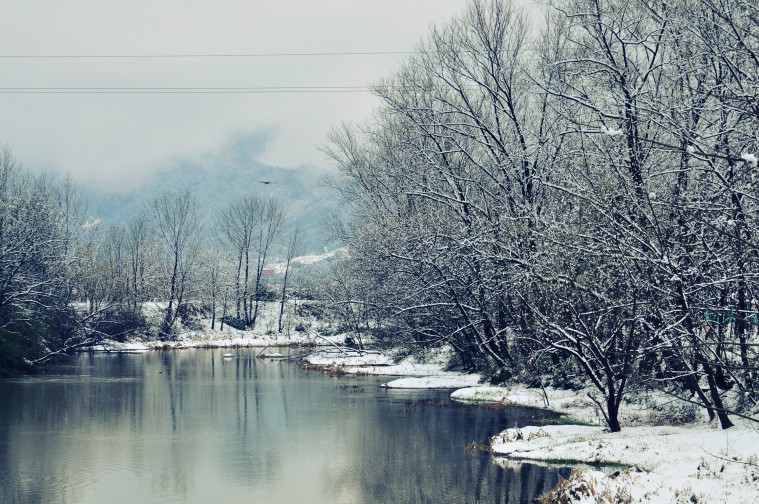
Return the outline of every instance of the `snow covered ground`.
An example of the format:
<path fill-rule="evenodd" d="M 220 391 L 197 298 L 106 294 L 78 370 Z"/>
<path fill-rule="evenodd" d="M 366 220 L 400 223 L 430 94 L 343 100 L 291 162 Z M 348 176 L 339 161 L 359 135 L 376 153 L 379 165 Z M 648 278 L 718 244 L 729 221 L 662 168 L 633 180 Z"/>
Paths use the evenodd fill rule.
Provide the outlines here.
<path fill-rule="evenodd" d="M 279 302 L 261 302 L 256 325 L 253 330 L 239 330 L 226 324 L 222 331 L 218 313 L 214 329 L 211 329 L 211 320 L 207 318 L 195 320 L 190 327 L 178 326 L 175 340 L 169 341 L 160 340 L 156 337 L 132 337 L 126 342 L 107 340 L 92 349 L 103 351 L 133 352 L 154 349 L 207 348 L 286 346 L 341 344 L 345 341 L 347 334 L 335 333 L 330 324 L 317 320 L 305 310 L 303 315 L 298 314 L 299 310 L 293 301 L 288 301 L 284 312 L 282 332 L 278 332 Z M 167 303 L 150 302 L 143 305 L 142 313 L 150 328 L 149 333 L 157 334 Z"/>
<path fill-rule="evenodd" d="M 122 342 L 112 341 L 106 341 L 91 348 L 96 351 L 127 352 L 135 352 L 160 349 L 207 348 L 235 348 L 239 347 L 296 346 L 322 345 L 330 341 L 343 342 L 345 335 L 336 335 L 327 337 L 319 336 L 313 332 L 292 333 L 288 336 L 277 334 L 262 334 L 251 331 L 239 331 L 235 329 L 225 327 L 225 331 L 190 331 L 180 334 L 175 341 L 167 341 L 155 340 Z"/>
<path fill-rule="evenodd" d="M 564 497 L 556 496 L 555 502 L 589 503 L 604 502 L 642 502 L 753 503 L 759 501 L 759 431 L 745 424 L 723 431 L 714 426 L 701 425 L 672 427 L 628 427 L 617 433 L 610 433 L 594 426 L 562 425 L 538 426 L 508 429 L 490 439 L 494 455 L 548 462 L 600 464 L 617 464 L 619 467 L 576 471 L 566 484 L 555 491 Z"/>
<path fill-rule="evenodd" d="M 306 364 L 328 368 L 345 368 L 348 373 L 348 367 L 352 370 L 361 369 L 368 367 L 388 366 L 392 363 L 391 359 L 382 353 L 370 351 L 360 351 L 347 348 L 333 347 L 328 347 L 324 349 L 313 353 L 305 357 L 303 360 Z"/>
<path fill-rule="evenodd" d="M 580 464 L 603 465 L 604 469 L 580 468 L 573 472 L 569 479 L 561 482 L 548 502 L 575 503 L 671 503 L 753 503 L 759 501 L 759 425 L 736 420 L 737 426 L 724 431 L 716 425 L 697 422 L 678 426 L 650 424 L 662 422 L 662 406 L 641 401 L 626 405 L 622 411 L 623 429 L 618 433 L 609 433 L 600 425 L 550 425 L 508 429 L 490 438 L 494 457 L 566 465 Z M 566 415 L 572 420 L 595 424 L 601 424 L 592 402 L 585 397 L 586 392 L 518 387 L 472 387 L 453 392 L 452 399 L 464 402 L 492 402 L 550 408 Z"/>
<path fill-rule="evenodd" d="M 481 379 L 480 374 L 473 374 L 465 375 L 458 372 L 446 371 L 445 367 L 448 359 L 448 352 L 444 350 L 428 356 L 425 362 L 420 362 L 417 358 L 410 356 L 395 361 L 388 356 L 375 352 L 342 352 L 335 348 L 327 347 L 302 359 L 308 366 L 321 367 L 329 371 L 338 371 L 348 374 L 381 375 L 386 376 L 404 376 L 388 382 L 382 385 L 388 388 L 421 389 L 453 389 L 476 385 Z"/>
<path fill-rule="evenodd" d="M 458 374 L 448 373 L 442 371 L 438 374 L 434 375 L 395 379 L 383 385 L 388 388 L 422 389 L 455 389 L 461 387 L 468 387 L 478 383 L 481 377 L 477 374 Z"/>

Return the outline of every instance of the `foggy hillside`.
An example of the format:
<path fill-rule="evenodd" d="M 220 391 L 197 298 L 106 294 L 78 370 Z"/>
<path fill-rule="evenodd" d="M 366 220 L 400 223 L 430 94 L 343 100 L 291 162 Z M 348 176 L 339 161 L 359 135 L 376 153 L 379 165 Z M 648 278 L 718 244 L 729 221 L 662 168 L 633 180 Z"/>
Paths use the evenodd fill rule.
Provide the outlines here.
<path fill-rule="evenodd" d="M 212 220 L 219 209 L 241 197 L 252 194 L 275 197 L 286 209 L 293 223 L 300 223 L 306 231 L 308 251 L 322 251 L 327 244 L 323 236 L 324 220 L 334 206 L 335 196 L 330 189 L 322 186 L 320 180 L 329 170 L 313 166 L 303 166 L 296 168 L 279 168 L 248 160 L 243 161 L 215 159 L 211 161 L 185 162 L 157 174 L 150 182 L 144 184 L 137 190 L 126 194 L 97 192 L 87 194 L 90 204 L 90 214 L 94 217 L 99 217 L 106 223 L 122 224 L 140 212 L 146 202 L 159 192 L 169 189 L 183 190 L 188 187 L 197 197 L 204 215 Z"/>

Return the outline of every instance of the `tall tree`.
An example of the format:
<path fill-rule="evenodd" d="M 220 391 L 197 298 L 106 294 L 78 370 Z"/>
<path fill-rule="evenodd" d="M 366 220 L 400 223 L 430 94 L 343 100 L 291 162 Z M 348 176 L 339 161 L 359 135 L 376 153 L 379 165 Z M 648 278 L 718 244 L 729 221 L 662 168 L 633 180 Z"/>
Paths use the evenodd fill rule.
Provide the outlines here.
<path fill-rule="evenodd" d="M 250 317 L 249 326 L 255 327 L 258 315 L 261 291 L 263 286 L 264 272 L 271 248 L 285 219 L 284 211 L 280 203 L 272 198 L 260 201 L 260 213 L 255 223 L 253 234 L 253 245 L 256 256 L 255 271 L 255 282 L 252 291 L 251 301 L 252 305 L 249 309 Z"/>
<path fill-rule="evenodd" d="M 163 248 L 163 260 L 167 306 L 160 331 L 163 336 L 171 336 L 178 314 L 186 300 L 186 294 L 191 285 L 190 279 L 196 259 L 202 226 L 199 217 L 196 200 L 188 190 L 181 193 L 165 192 L 155 197 L 148 206 L 148 215 Z"/>
<path fill-rule="evenodd" d="M 298 255 L 302 253 L 304 240 L 304 232 L 302 227 L 296 226 L 292 230 L 285 247 L 285 255 L 284 257 L 285 263 L 283 275 L 282 287 L 278 320 L 278 333 L 282 333 L 282 322 L 285 304 L 287 299 L 287 292 L 288 280 L 293 259 Z"/>

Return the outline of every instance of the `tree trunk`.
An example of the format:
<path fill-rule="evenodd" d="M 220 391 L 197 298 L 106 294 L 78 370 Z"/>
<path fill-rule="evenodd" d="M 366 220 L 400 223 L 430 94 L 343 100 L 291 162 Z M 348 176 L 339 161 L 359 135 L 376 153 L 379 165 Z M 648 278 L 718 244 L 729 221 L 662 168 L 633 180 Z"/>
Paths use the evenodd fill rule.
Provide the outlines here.
<path fill-rule="evenodd" d="M 215 292 L 212 296 L 212 313 L 211 330 L 215 330 L 216 310 L 216 297 Z"/>
<path fill-rule="evenodd" d="M 726 429 L 732 427 L 734 425 L 729 418 L 724 408 L 723 402 L 722 402 L 711 367 L 704 363 L 704 370 L 705 370 L 710 393 L 713 404 L 722 429 Z"/>
<path fill-rule="evenodd" d="M 285 301 L 286 299 L 286 289 L 289 270 L 290 260 L 286 261 L 286 268 L 284 274 L 281 301 L 278 320 L 278 333 L 282 333 L 282 321 Z"/>
<path fill-rule="evenodd" d="M 621 427 L 619 421 L 619 404 L 616 400 L 613 394 L 610 394 L 606 401 L 607 407 L 607 421 L 610 432 L 617 432 L 621 431 Z"/>
<path fill-rule="evenodd" d="M 166 336 L 170 335 L 170 330 L 173 325 L 175 317 L 174 312 L 174 306 L 173 306 L 176 295 L 176 287 L 179 259 L 177 254 L 175 252 L 174 267 L 171 278 L 170 285 L 169 299 L 164 321 L 162 325 L 161 332 L 162 335 Z"/>
<path fill-rule="evenodd" d="M 245 260 L 243 298 L 244 316 L 245 324 L 246 326 L 251 324 L 251 320 L 249 307 L 248 302 L 249 295 L 248 291 L 249 273 L 249 255 L 247 249 L 245 252 Z"/>

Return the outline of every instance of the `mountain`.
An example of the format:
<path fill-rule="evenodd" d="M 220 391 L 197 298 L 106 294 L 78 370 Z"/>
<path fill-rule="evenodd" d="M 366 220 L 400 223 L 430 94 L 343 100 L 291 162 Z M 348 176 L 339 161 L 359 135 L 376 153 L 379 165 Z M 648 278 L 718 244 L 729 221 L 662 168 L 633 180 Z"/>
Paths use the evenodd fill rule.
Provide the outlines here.
<path fill-rule="evenodd" d="M 202 214 L 208 216 L 209 224 L 220 209 L 242 197 L 253 194 L 264 197 L 272 196 L 281 203 L 294 223 L 302 224 L 306 232 L 306 245 L 309 252 L 321 252 L 329 245 L 322 235 L 326 218 L 336 207 L 336 196 L 330 189 L 323 186 L 320 181 L 330 171 L 313 166 L 303 166 L 296 168 L 278 168 L 248 159 L 243 160 L 232 157 L 226 159 L 210 158 L 179 163 L 158 173 L 136 190 L 125 194 L 97 192 L 87 194 L 90 205 L 90 215 L 101 218 L 104 223 L 124 224 L 132 217 L 138 214 L 154 196 L 166 190 L 182 191 L 188 188 L 197 197 Z"/>

